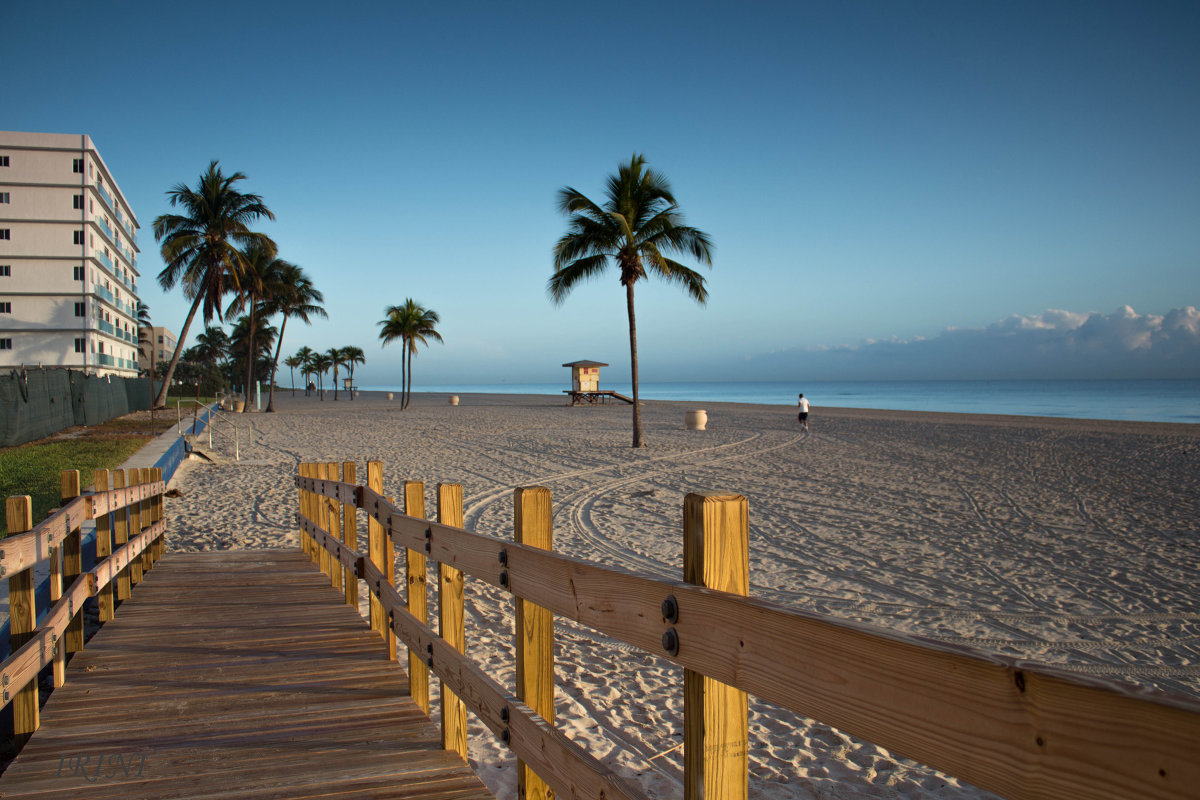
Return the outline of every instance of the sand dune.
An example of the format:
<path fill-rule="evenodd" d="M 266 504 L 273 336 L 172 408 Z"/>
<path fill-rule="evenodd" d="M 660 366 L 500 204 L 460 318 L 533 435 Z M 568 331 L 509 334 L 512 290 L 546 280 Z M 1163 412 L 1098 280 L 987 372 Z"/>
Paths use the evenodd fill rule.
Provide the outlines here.
<path fill-rule="evenodd" d="M 644 407 L 648 448 L 631 450 L 628 406 L 566 408 L 557 397 L 463 395 L 461 405 L 449 407 L 443 395 L 417 395 L 407 412 L 381 394 L 321 401 L 277 395 L 278 412 L 236 418 L 254 424 L 253 444 L 241 443 L 242 463 L 187 463 L 174 481 L 185 496 L 167 504 L 171 550 L 294 546 L 297 461 L 383 460 L 385 489 L 399 495 L 402 480 L 424 480 L 430 510 L 437 482 L 463 483 L 466 528 L 511 537 L 513 487 L 540 483 L 553 491 L 557 551 L 674 579 L 681 575 L 681 507 L 688 491 L 735 491 L 750 499 L 751 593 L 780 603 L 1179 693 L 1200 696 L 1200 602 L 1195 589 L 1200 567 L 1200 426 L 1052 420 L 813 408 L 811 435 L 800 431 L 791 408 L 710 404 L 708 431 L 685 431 L 682 416 L 693 404 L 653 402 Z M 558 622 L 558 718 L 569 734 L 657 797 L 681 796 L 682 675 L 675 666 L 562 620 Z M 769 798 L 988 797 L 984 792 L 751 698 L 751 794 Z M 510 603 L 489 587 L 468 581 L 468 651 L 503 681 L 513 682 Z M 471 758 L 484 779 L 501 797 L 515 797 L 514 762 L 479 724 L 472 724 Z"/>

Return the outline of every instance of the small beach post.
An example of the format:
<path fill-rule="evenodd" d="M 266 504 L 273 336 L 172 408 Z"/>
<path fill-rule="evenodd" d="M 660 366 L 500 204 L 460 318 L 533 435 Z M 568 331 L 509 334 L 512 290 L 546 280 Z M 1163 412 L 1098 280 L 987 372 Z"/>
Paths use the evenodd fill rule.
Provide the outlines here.
<path fill-rule="evenodd" d="M 746 692 L 696 672 L 684 669 L 684 782 L 685 800 L 701 800 L 714 797 L 726 800 L 744 800 L 748 794 L 748 702 Z M 743 495 L 716 493 L 689 493 L 684 500 L 684 582 L 744 596 L 748 596 L 748 501 Z"/>

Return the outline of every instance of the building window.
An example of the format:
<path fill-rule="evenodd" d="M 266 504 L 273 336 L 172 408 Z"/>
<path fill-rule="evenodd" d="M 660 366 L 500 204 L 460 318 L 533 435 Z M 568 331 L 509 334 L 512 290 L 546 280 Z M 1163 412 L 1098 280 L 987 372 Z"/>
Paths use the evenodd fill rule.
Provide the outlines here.
<path fill-rule="evenodd" d="M 78 195 L 73 195 L 73 208 L 78 210 L 82 210 L 83 206 L 83 195 L 82 194 Z"/>
<path fill-rule="evenodd" d="M 82 245 L 84 242 L 84 236 L 83 231 L 77 231 L 79 230 L 73 232 L 73 240 L 75 245 Z"/>
<path fill-rule="evenodd" d="M 10 158 L 8 155 L 0 156 L 0 167 L 10 167 Z"/>
<path fill-rule="evenodd" d="M 74 338 L 74 348 L 76 353 L 86 353 L 85 338 Z"/>
<path fill-rule="evenodd" d="M 83 159 L 73 159 L 73 173 L 83 174 Z"/>
<path fill-rule="evenodd" d="M 77 317 L 85 317 L 85 302 L 74 302 L 74 315 Z"/>
<path fill-rule="evenodd" d="M 11 277 L 11 265 L 0 265 L 0 277 Z"/>
<path fill-rule="evenodd" d="M 11 313 L 11 302 L 0 302 L 0 313 L 5 314 Z"/>
<path fill-rule="evenodd" d="M 83 281 L 85 274 L 85 268 L 82 266 L 74 266 L 73 269 L 73 274 L 74 280 L 79 281 Z"/>
<path fill-rule="evenodd" d="M 2 338 L 0 341 L 0 350 L 13 350 L 12 338 Z"/>
<path fill-rule="evenodd" d="M 11 240 L 11 233 L 10 229 L 4 228 L 0 228 L 0 240 Z"/>
<path fill-rule="evenodd" d="M 10 196 L 10 192 L 0 192 L 0 203 L 7 204 L 11 203 Z"/>

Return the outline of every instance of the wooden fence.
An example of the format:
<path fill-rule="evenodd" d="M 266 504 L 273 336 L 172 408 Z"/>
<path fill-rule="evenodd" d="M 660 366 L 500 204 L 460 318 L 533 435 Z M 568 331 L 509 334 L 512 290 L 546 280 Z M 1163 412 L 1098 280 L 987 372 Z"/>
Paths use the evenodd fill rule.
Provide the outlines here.
<path fill-rule="evenodd" d="M 397 636 L 407 649 L 413 698 L 428 714 L 430 672 L 442 681 L 443 747 L 466 756 L 465 709 L 470 709 L 519 759 L 519 796 L 633 798 L 644 796 L 554 727 L 553 614 L 568 618 L 685 667 L 685 795 L 688 800 L 747 797 L 747 692 L 1014 800 L 1081 798 L 1200 798 L 1200 702 L 779 606 L 748 597 L 748 511 L 745 497 L 691 494 L 683 501 L 684 575 L 676 583 L 553 554 L 550 491 L 541 487 L 516 488 L 513 540 L 463 530 L 461 485 L 438 484 L 436 522 L 425 519 L 423 484 L 406 481 L 401 506 L 383 494 L 381 462 L 368 462 L 366 485 L 357 485 L 354 462 L 300 464 L 297 480 L 303 547 L 353 606 L 358 604 L 358 579 L 370 589 L 370 625 L 382 635 L 394 659 Z M 463 581 L 466 575 L 512 593 L 516 604 L 516 688 L 503 687 L 464 654 Z M 429 584 L 438 586 L 439 634 L 427 622 Z M 366 552 L 358 550 L 357 510 L 368 516 Z M 404 553 L 405 574 L 397 581 L 395 547 Z"/>
<path fill-rule="evenodd" d="M 29 495 L 6 498 L 7 537 L 0 541 L 0 575 L 8 579 L 10 619 L 10 654 L 0 667 L 3 705 L 13 704 L 13 741 L 18 750 L 39 726 L 38 679 L 43 668 L 52 667 L 55 688 L 65 683 L 65 654 L 82 651 L 85 641 L 82 613 L 86 599 L 97 597 L 100 624 L 113 618 L 117 602 L 124 600 L 163 553 L 162 495 L 165 490 L 161 469 L 95 470 L 93 494 L 81 495 L 78 470 L 62 472 L 63 507 L 34 527 Z M 39 563 L 48 565 L 51 605 L 38 625 L 34 572 Z M 96 520 L 96 563 L 92 571 L 82 572 L 82 525 L 85 520 Z"/>

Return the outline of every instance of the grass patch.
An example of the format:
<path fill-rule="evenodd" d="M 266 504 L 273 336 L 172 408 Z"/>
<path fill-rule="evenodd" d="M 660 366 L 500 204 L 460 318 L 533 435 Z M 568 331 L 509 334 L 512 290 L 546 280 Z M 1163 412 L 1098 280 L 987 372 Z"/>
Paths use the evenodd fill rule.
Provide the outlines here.
<path fill-rule="evenodd" d="M 176 424 L 175 414 L 136 412 L 89 427 L 72 427 L 40 440 L 15 447 L 0 449 L 0 497 L 31 495 L 34 523 L 44 520 L 50 509 L 61 506 L 61 472 L 70 469 L 79 469 L 83 489 L 92 485 L 94 469 L 116 469 L 147 443 Z"/>
<path fill-rule="evenodd" d="M 117 468 L 153 437 L 147 436 L 66 440 L 28 444 L 0 451 L 0 492 L 4 497 L 27 494 L 31 496 L 34 522 L 44 520 L 50 509 L 61 506 L 61 471 L 74 468 L 80 471 L 81 484 L 91 485 L 93 470 Z"/>

